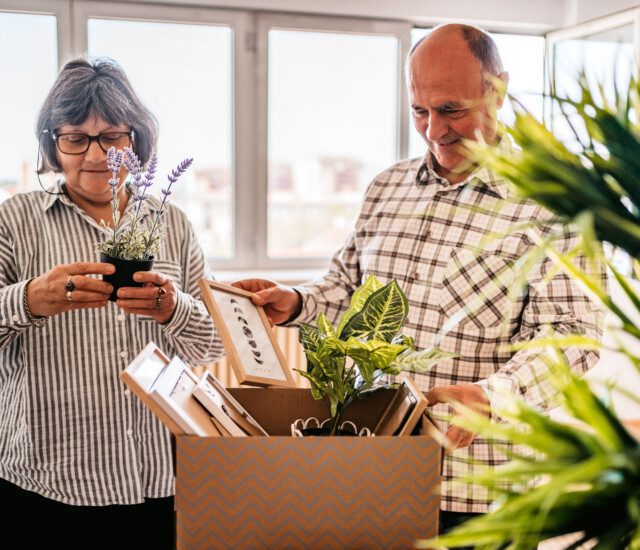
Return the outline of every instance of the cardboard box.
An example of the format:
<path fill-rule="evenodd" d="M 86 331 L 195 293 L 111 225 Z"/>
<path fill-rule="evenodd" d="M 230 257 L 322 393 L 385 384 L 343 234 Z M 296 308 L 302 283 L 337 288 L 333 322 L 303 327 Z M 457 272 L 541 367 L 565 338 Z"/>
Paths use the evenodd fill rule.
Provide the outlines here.
<path fill-rule="evenodd" d="M 326 402 L 314 400 L 308 389 L 272 388 L 234 388 L 229 391 L 273 437 L 207 437 L 176 436 L 176 501 L 178 550 L 213 549 L 305 549 L 412 548 L 416 539 L 434 536 L 437 532 L 441 448 L 428 435 L 360 437 L 291 437 L 290 424 L 298 418 L 327 418 Z M 347 417 L 359 427 L 374 428 L 394 393 L 389 389 L 352 404 Z"/>

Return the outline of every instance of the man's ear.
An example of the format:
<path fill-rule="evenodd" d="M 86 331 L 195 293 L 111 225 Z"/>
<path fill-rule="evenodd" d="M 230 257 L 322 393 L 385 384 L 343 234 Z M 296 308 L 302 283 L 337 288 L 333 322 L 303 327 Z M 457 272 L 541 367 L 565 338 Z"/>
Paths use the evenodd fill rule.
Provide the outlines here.
<path fill-rule="evenodd" d="M 509 74 L 507 71 L 503 71 L 498 75 L 497 75 L 495 87 L 497 93 L 496 104 L 497 109 L 501 108 L 504 102 L 506 96 L 509 80 Z"/>

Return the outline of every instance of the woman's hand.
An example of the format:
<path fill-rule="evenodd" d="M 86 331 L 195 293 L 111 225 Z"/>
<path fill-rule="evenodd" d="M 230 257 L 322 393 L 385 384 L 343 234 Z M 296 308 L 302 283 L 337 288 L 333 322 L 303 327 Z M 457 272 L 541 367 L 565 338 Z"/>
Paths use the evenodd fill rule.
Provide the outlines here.
<path fill-rule="evenodd" d="M 134 274 L 134 281 L 144 283 L 144 287 L 123 287 L 118 289 L 116 305 L 127 313 L 150 316 L 163 325 L 170 320 L 175 310 L 177 302 L 177 288 L 172 279 L 163 273 L 152 271 L 141 271 Z"/>
<path fill-rule="evenodd" d="M 80 309 L 105 307 L 113 289 L 112 285 L 99 279 L 87 276 L 94 274 L 112 274 L 115 270 L 114 266 L 106 263 L 80 262 L 69 264 L 63 264 L 56 266 L 44 274 L 32 280 L 27 289 L 27 303 L 32 314 L 37 317 L 50 317 L 66 311 Z"/>

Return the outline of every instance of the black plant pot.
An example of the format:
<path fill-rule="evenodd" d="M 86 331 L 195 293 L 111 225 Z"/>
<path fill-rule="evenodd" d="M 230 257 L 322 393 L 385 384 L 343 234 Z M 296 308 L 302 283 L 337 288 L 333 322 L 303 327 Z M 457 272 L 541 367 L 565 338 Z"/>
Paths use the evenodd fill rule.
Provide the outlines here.
<path fill-rule="evenodd" d="M 100 262 L 109 263 L 115 266 L 116 270 L 112 275 L 103 275 L 103 280 L 113 285 L 114 289 L 109 299 L 115 302 L 117 299 L 117 290 L 122 287 L 142 287 L 143 283 L 133 281 L 133 274 L 140 271 L 150 271 L 154 263 L 154 256 L 147 260 L 131 260 L 114 258 L 104 253 L 100 253 Z"/>

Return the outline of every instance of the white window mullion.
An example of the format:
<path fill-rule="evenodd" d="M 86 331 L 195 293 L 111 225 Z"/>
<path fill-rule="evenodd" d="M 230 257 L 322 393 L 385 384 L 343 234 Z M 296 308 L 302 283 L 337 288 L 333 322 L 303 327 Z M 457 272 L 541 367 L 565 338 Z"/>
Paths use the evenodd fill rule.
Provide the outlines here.
<path fill-rule="evenodd" d="M 259 206 L 256 200 L 257 167 L 255 162 L 258 136 L 257 127 L 255 76 L 256 42 L 252 15 L 246 14 L 236 27 L 234 38 L 234 114 L 235 118 L 234 151 L 235 181 L 234 203 L 235 235 L 235 258 L 228 264 L 230 268 L 243 268 L 252 264 L 260 246 L 255 237 L 259 234 L 258 215 L 256 210 Z"/>

